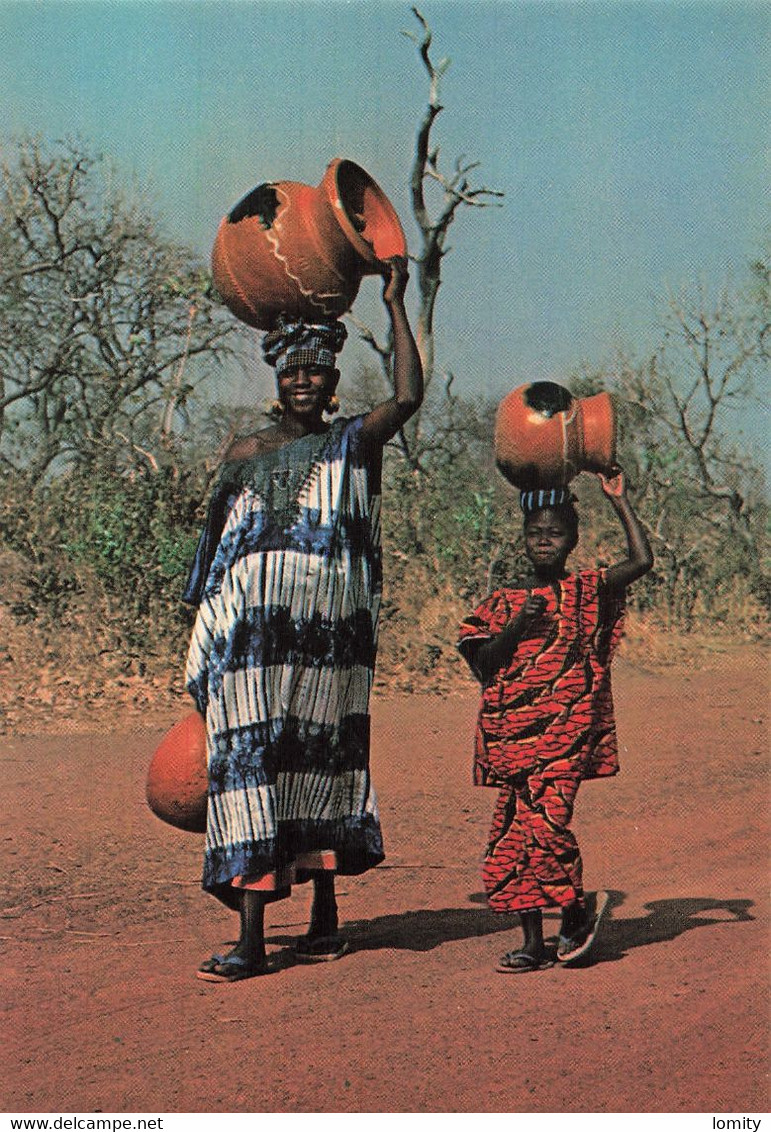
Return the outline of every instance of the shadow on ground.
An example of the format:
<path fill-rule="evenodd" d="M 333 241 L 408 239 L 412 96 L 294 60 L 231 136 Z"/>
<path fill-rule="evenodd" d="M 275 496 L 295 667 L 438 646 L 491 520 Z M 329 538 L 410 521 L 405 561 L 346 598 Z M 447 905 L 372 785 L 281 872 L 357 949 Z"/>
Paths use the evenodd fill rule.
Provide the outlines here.
<path fill-rule="evenodd" d="M 627 919 L 616 917 L 615 913 L 623 904 L 627 894 L 616 890 L 610 890 L 610 905 L 594 948 L 583 962 L 576 962 L 573 966 L 588 966 L 622 959 L 631 949 L 672 940 L 688 931 L 721 923 L 737 923 L 753 921 L 748 909 L 754 905 L 751 900 L 686 897 L 653 901 L 645 905 L 647 915 Z M 493 913 L 486 909 L 462 908 L 415 910 L 344 923 L 342 929 L 353 951 L 396 949 L 425 952 L 450 942 L 511 931 L 518 926 L 518 917 Z M 269 942 L 292 947 L 296 936 L 271 935 Z M 478 903 L 485 898 L 473 893 L 469 901 Z M 560 917 L 556 911 L 547 915 L 547 934 L 550 919 Z"/>
<path fill-rule="evenodd" d="M 610 907 L 602 926 L 596 944 L 584 962 L 573 966 L 588 966 L 621 959 L 634 948 L 670 941 L 691 930 L 710 927 L 720 923 L 736 923 L 750 922 L 755 919 L 749 912 L 754 902 L 748 899 L 726 899 L 703 897 L 682 897 L 652 901 L 645 904 L 646 915 L 630 918 L 617 917 L 615 912 L 624 903 L 625 893 L 610 889 Z"/>
<path fill-rule="evenodd" d="M 510 931 L 518 924 L 515 917 L 501 916 L 485 910 L 458 908 L 448 908 L 436 910 L 416 910 L 376 917 L 370 920 L 347 921 L 341 925 L 341 931 L 350 942 L 351 950 L 359 951 L 389 949 L 397 949 L 424 952 L 453 941 Z M 285 945 L 292 945 L 295 937 L 275 935 L 270 937 L 270 942 Z"/>

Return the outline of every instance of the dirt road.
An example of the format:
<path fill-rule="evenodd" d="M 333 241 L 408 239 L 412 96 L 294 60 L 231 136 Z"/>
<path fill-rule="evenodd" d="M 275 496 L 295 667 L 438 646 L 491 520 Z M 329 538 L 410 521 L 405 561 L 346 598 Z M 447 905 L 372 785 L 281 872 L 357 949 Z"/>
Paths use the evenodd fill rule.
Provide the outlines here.
<path fill-rule="evenodd" d="M 232 1112 L 756 1112 L 768 1109 L 767 1046 L 768 998 L 766 675 L 757 650 L 717 654 L 710 663 L 647 674 L 621 659 L 615 681 L 623 765 L 620 777 L 583 786 L 573 823 L 584 853 L 586 885 L 612 890 L 613 910 L 591 964 L 518 976 L 496 975 L 494 960 L 520 937 L 508 920 L 486 911 L 478 871 L 494 794 L 470 786 L 470 751 L 476 702 L 475 690 L 450 696 L 379 697 L 374 701 L 374 761 L 388 861 L 365 877 L 341 880 L 340 907 L 352 952 L 340 962 L 312 967 L 293 965 L 291 943 L 306 927 L 308 892 L 302 889 L 269 910 L 269 946 L 281 958 L 278 974 L 229 986 L 205 985 L 193 977 L 198 962 L 235 935 L 235 918 L 199 890 L 201 838 L 165 827 L 144 806 L 144 774 L 166 721 L 148 717 L 145 730 L 126 734 L 24 736 L 1 741 L 7 814 L 2 835 L 5 863 L 1 921 L 6 1036 L 3 1111 Z"/>

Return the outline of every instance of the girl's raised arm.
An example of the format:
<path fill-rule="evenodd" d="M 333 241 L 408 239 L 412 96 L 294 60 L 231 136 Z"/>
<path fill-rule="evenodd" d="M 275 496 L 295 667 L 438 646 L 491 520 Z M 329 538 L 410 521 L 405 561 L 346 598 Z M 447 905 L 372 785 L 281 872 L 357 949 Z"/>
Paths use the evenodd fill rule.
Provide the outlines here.
<path fill-rule="evenodd" d="M 619 467 L 609 476 L 597 473 L 604 494 L 609 498 L 621 521 L 627 539 L 628 557 L 623 561 L 608 568 L 605 579 L 611 589 L 623 589 L 650 570 L 653 564 L 654 559 L 648 538 L 626 494 L 626 486 L 623 472 Z"/>

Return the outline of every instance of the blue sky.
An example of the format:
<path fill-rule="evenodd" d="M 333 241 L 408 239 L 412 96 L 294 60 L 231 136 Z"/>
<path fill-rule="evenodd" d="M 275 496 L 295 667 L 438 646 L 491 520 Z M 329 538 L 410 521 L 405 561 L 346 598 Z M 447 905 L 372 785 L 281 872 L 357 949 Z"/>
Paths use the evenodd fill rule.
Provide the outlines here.
<path fill-rule="evenodd" d="M 503 208 L 464 211 L 453 228 L 438 311 L 438 362 L 455 373 L 460 391 L 502 393 L 525 379 L 564 376 L 580 364 L 601 364 L 621 345 L 641 356 L 657 341 L 658 305 L 667 291 L 703 280 L 715 287 L 742 276 L 747 262 L 761 253 L 768 230 L 768 75 L 771 7 L 748 0 L 557 2 L 550 0 L 426 0 L 422 10 L 435 31 L 435 57 L 451 56 L 434 137 L 447 164 L 461 152 L 481 163 L 478 180 L 505 193 Z M 170 232 L 207 257 L 220 216 L 256 183 L 279 178 L 317 183 L 332 156 L 356 159 L 378 180 L 399 210 L 412 248 L 418 244 L 409 213 L 407 181 L 416 126 L 428 96 L 424 73 L 404 29 L 417 30 L 408 4 L 389 0 L 143 0 L 0 0 L 2 131 L 81 135 L 149 188 Z M 354 311 L 381 326 L 377 281 L 365 280 Z M 342 362 L 361 356 L 349 344 Z"/>

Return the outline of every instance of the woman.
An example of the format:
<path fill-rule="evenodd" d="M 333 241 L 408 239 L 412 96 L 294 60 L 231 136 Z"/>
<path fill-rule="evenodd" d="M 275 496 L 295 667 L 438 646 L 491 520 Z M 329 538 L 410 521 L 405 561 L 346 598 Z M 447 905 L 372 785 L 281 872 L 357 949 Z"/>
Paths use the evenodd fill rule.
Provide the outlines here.
<path fill-rule="evenodd" d="M 559 906 L 562 916 L 556 959 L 568 964 L 586 954 L 594 939 L 607 894 L 590 910 L 584 897 L 581 853 L 569 826 L 580 782 L 617 773 L 618 757 L 610 679 L 610 664 L 620 639 L 626 587 L 651 569 L 653 558 L 647 537 L 626 495 L 623 473 L 619 470 L 609 477 L 598 477 L 619 518 L 627 539 L 628 557 L 608 568 L 569 572 L 565 565 L 578 540 L 578 517 L 567 489 L 522 492 L 525 550 L 533 571 L 529 576 L 490 595 L 461 625 L 459 647 L 483 686 L 475 749 L 474 783 L 500 788 L 483 868 L 483 878 L 490 907 L 497 912 L 519 914 L 524 936 L 523 947 L 503 955 L 496 969 L 504 974 L 537 971 L 553 964 L 543 945 L 542 909 Z"/>
<path fill-rule="evenodd" d="M 314 881 L 309 932 L 297 945 L 297 957 L 305 962 L 338 959 L 348 948 L 338 931 L 334 875 L 357 875 L 378 864 L 384 856 L 376 801 L 369 774 L 369 698 L 375 661 L 381 582 L 379 507 L 382 450 L 422 401 L 422 369 L 403 303 L 408 274 L 405 259 L 388 260 L 383 298 L 390 317 L 394 352 L 394 395 L 366 414 L 329 423 L 323 414 L 334 412 L 339 374 L 334 361 L 346 335 L 342 323 L 309 325 L 283 322 L 263 340 L 264 357 L 275 366 L 281 415 L 279 423 L 231 445 L 212 503 L 185 598 L 199 605 L 187 665 L 187 687 L 207 722 L 209 792 L 203 887 L 240 911 L 240 937 L 233 951 L 204 961 L 197 974 L 203 980 L 229 982 L 265 973 L 264 904 L 287 895 L 293 882 Z"/>

